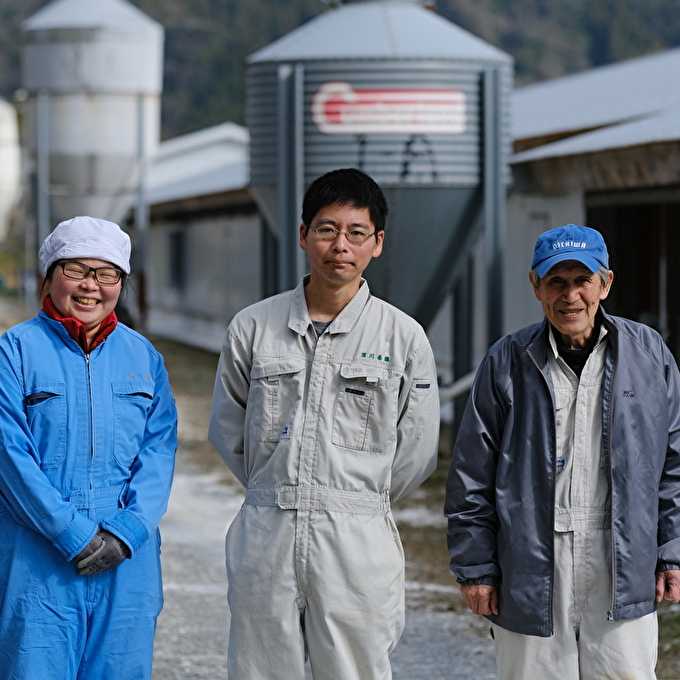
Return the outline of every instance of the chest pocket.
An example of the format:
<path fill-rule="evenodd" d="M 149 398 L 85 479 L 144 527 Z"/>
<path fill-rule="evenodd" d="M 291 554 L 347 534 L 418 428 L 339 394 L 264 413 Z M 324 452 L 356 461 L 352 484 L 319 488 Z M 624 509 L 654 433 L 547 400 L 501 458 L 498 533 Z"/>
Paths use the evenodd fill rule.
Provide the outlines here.
<path fill-rule="evenodd" d="M 573 417 L 572 410 L 574 406 L 575 396 L 569 387 L 557 386 L 554 389 L 555 407 L 555 422 L 557 453 L 557 471 L 560 472 L 564 468 L 569 457 L 573 446 Z"/>
<path fill-rule="evenodd" d="M 118 464 L 129 469 L 142 447 L 148 414 L 153 400 L 153 384 L 145 382 L 133 383 L 113 382 L 112 386 L 113 396 L 113 426 L 114 430 L 113 455 Z"/>
<path fill-rule="evenodd" d="M 362 364 L 342 364 L 340 370 L 339 386 L 336 395 L 333 416 L 332 443 L 343 448 L 370 453 L 382 453 L 390 450 L 395 444 L 399 378 L 389 377 L 388 372 Z"/>
<path fill-rule="evenodd" d="M 306 362 L 304 358 L 292 358 L 261 361 L 256 360 L 251 370 L 251 382 L 248 397 L 247 411 L 249 435 L 256 441 L 276 442 L 289 439 L 298 433 L 300 425 L 300 407 L 303 397 Z"/>
<path fill-rule="evenodd" d="M 45 469 L 57 467 L 63 462 L 67 448 L 67 411 L 65 391 L 65 385 L 62 381 L 36 386 L 24 398 L 24 407 L 29 428 L 33 436 L 40 458 L 41 466 Z"/>

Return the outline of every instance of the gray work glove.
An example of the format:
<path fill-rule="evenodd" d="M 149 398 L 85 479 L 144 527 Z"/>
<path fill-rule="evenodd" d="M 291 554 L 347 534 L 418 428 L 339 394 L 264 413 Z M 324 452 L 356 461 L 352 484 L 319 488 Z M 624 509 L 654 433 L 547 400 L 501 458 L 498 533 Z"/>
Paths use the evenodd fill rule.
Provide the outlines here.
<path fill-rule="evenodd" d="M 93 554 L 103 546 L 103 539 L 98 535 L 100 534 L 96 534 L 87 545 L 73 560 L 73 561 L 77 563 L 84 559 L 89 557 Z"/>
<path fill-rule="evenodd" d="M 129 549 L 119 538 L 107 531 L 101 529 L 88 545 L 76 558 L 76 565 L 81 576 L 89 576 L 97 574 L 116 567 L 125 559 L 129 557 Z"/>

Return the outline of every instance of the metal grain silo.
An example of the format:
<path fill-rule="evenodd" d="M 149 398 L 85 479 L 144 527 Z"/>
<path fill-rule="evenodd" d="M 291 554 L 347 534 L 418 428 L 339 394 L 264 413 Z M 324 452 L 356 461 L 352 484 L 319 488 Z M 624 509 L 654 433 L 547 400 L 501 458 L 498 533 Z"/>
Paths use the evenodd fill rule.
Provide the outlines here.
<path fill-rule="evenodd" d="M 38 205 L 42 232 L 50 224 L 75 214 L 88 214 L 119 220 L 130 206 L 143 158 L 153 153 L 159 142 L 160 99 L 162 76 L 163 31 L 160 25 L 123 0 L 56 0 L 42 9 L 24 23 L 23 84 L 29 95 L 26 112 L 27 117 L 28 145 L 36 160 L 39 191 Z"/>
<path fill-rule="evenodd" d="M 513 64 L 508 56 L 412 0 L 349 1 L 320 15 L 249 58 L 247 115 L 251 138 L 251 188 L 271 229 L 278 237 L 278 286 L 291 287 L 302 272 L 303 262 L 297 251 L 296 230 L 303 191 L 316 176 L 339 167 L 359 167 L 375 178 L 385 189 L 391 210 L 384 254 L 367 270 L 372 290 L 429 325 L 449 290 L 457 264 L 483 227 L 489 244 L 490 297 L 495 297 L 499 320 L 492 320 L 491 336 L 500 332 L 501 288 L 500 271 L 493 270 L 501 245 L 509 141 L 509 99 Z"/>
<path fill-rule="evenodd" d="M 13 106 L 0 99 L 0 242 L 5 238 L 9 224 L 9 220 L 19 197 L 20 183 L 20 152 L 18 134 L 17 114 Z"/>

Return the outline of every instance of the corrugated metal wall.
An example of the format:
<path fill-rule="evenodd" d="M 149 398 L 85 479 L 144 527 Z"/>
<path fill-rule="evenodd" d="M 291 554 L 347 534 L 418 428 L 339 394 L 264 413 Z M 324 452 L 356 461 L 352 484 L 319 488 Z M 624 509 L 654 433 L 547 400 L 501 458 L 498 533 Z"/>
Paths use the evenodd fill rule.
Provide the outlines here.
<path fill-rule="evenodd" d="M 338 167 L 360 167 L 383 185 L 424 185 L 469 187 L 480 184 L 482 133 L 481 124 L 482 108 L 481 79 L 485 64 L 443 61 L 404 61 L 361 61 L 309 62 L 303 65 L 304 155 L 304 176 L 306 185 L 323 173 Z M 391 134 L 379 133 L 357 134 L 328 134 L 322 131 L 313 116 L 314 97 L 327 83 L 343 83 L 359 91 L 369 88 L 389 88 L 411 90 L 445 88 L 461 92 L 464 97 L 464 130 L 454 134 Z M 251 135 L 251 179 L 253 185 L 274 186 L 277 181 L 277 158 L 278 64 L 253 64 L 248 70 L 247 120 Z M 506 162 L 511 150 L 510 107 L 506 105 L 499 112 L 503 134 L 503 157 Z M 502 101 L 509 102 L 512 86 L 512 69 L 500 64 Z M 510 179 L 508 165 L 504 162 L 506 183 Z"/>
<path fill-rule="evenodd" d="M 480 87 L 478 69 L 445 62 L 372 61 L 359 66 L 354 61 L 326 63 L 310 63 L 305 66 L 304 85 L 305 180 L 307 184 L 320 174 L 337 167 L 360 167 L 383 185 L 407 184 L 448 185 L 469 186 L 479 183 L 480 163 L 480 137 L 479 114 Z M 445 89 L 462 93 L 464 100 L 464 124 L 460 133 L 450 134 L 404 134 L 369 133 L 365 134 L 327 134 L 321 131 L 312 114 L 314 97 L 325 83 L 347 83 L 355 92 L 377 88 L 409 91 L 441 90 Z"/>
<path fill-rule="evenodd" d="M 250 162 L 251 184 L 256 185 L 270 185 L 276 183 L 277 161 L 277 123 L 278 119 L 277 94 L 277 77 L 278 65 L 274 64 L 250 65 L 247 75 L 246 119 L 250 133 Z"/>

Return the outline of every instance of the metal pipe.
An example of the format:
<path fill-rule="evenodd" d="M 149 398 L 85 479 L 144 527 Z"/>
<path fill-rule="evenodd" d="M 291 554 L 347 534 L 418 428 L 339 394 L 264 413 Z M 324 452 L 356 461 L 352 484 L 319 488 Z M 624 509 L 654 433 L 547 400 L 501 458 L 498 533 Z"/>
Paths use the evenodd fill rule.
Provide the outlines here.
<path fill-rule="evenodd" d="M 143 331 L 146 327 L 148 308 L 146 271 L 147 273 L 148 239 L 148 224 L 149 216 L 146 195 L 146 122 L 145 117 L 146 111 L 144 94 L 140 93 L 137 97 L 137 134 L 136 138 L 137 154 L 137 169 L 138 173 L 135 211 L 136 251 L 135 266 L 138 283 L 138 309 L 140 317 L 140 325 Z"/>
<path fill-rule="evenodd" d="M 277 158 L 278 172 L 277 202 L 278 206 L 278 236 L 279 276 L 278 287 L 280 292 L 290 288 L 297 255 L 291 248 L 291 241 L 293 237 L 290 233 L 289 217 L 291 209 L 289 201 L 291 193 L 290 187 L 292 180 L 290 173 L 291 132 L 290 87 L 293 71 L 291 65 L 281 65 L 278 70 L 277 96 L 278 102 Z"/>
<path fill-rule="evenodd" d="M 484 105 L 483 117 L 484 135 L 484 213 L 487 271 L 487 312 L 488 316 L 487 337 L 489 345 L 502 336 L 504 328 L 504 289 L 503 262 L 505 239 L 505 204 L 504 167 L 502 160 L 501 101 L 501 84 L 500 73 L 497 68 L 490 67 L 484 70 L 483 79 Z"/>
<path fill-rule="evenodd" d="M 49 127 L 50 123 L 49 96 L 46 92 L 38 92 L 36 99 L 36 140 L 37 162 L 37 204 L 38 244 L 39 246 L 50 231 L 50 173 L 49 162 L 50 140 Z"/>
<path fill-rule="evenodd" d="M 439 393 L 440 403 L 446 403 L 454 400 L 468 393 L 473 385 L 476 372 L 476 370 L 470 372 L 464 376 L 449 385 L 444 385 L 439 388 Z"/>
<path fill-rule="evenodd" d="M 304 157 L 304 70 L 303 64 L 296 64 L 293 76 L 293 124 L 292 129 L 294 137 L 292 141 L 293 149 L 293 166 L 291 170 L 293 181 L 291 200 L 294 213 L 291 217 L 291 222 L 290 226 L 293 237 L 296 254 L 296 266 L 291 286 L 295 287 L 307 268 L 306 253 L 298 246 L 297 231 L 301 218 L 305 176 Z"/>
<path fill-rule="evenodd" d="M 278 69 L 278 183 L 278 193 L 279 277 L 279 292 L 296 286 L 306 266 L 305 255 L 298 245 L 298 229 L 304 185 L 304 89 L 304 68 L 301 64 L 296 66 L 284 65 Z"/>
<path fill-rule="evenodd" d="M 146 111 L 144 94 L 138 94 L 137 99 L 137 164 L 138 168 L 137 199 L 135 213 L 135 226 L 141 231 L 146 231 L 148 227 L 148 207 L 146 199 L 146 182 L 147 178 L 146 155 L 146 124 L 145 115 Z"/>
<path fill-rule="evenodd" d="M 668 340 L 670 332 L 669 326 L 668 303 L 668 266 L 667 243 L 667 232 L 668 224 L 666 211 L 662 208 L 663 219 L 658 231 L 659 235 L 659 255 L 658 278 L 658 305 L 659 331 L 664 340 Z"/>

